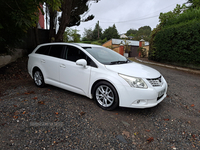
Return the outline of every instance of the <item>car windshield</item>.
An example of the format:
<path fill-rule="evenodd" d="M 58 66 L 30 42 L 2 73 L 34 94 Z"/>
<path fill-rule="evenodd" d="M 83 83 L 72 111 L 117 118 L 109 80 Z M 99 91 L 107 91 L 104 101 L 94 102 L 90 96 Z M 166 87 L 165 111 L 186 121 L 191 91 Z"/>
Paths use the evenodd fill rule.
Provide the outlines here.
<path fill-rule="evenodd" d="M 95 59 L 101 63 L 106 65 L 121 64 L 131 62 L 123 56 L 112 50 L 104 47 L 83 47 L 86 51 L 92 55 Z"/>

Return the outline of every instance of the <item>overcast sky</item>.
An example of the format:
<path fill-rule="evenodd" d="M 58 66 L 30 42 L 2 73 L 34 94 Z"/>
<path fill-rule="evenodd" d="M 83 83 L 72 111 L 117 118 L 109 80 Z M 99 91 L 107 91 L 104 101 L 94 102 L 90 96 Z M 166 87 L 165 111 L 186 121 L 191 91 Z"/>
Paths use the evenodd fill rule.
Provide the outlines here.
<path fill-rule="evenodd" d="M 99 21 L 100 27 L 104 30 L 110 26 L 113 26 L 114 23 L 120 35 L 121 34 L 125 33 L 130 29 L 137 29 L 143 26 L 150 26 L 152 30 L 154 28 L 155 28 L 158 23 L 159 25 L 159 15 L 162 11 L 164 13 L 170 11 L 171 11 L 176 7 L 176 3 L 181 5 L 186 2 L 188 1 L 186 0 L 101 0 L 97 3 L 92 3 L 89 10 L 88 14 L 85 16 L 93 14 L 96 17 L 92 20 L 87 22 L 81 22 L 80 26 L 75 26 L 71 28 L 79 30 L 79 35 L 80 33 L 82 38 L 83 36 L 84 28 L 88 29 L 90 28 L 94 29 L 96 23 Z"/>

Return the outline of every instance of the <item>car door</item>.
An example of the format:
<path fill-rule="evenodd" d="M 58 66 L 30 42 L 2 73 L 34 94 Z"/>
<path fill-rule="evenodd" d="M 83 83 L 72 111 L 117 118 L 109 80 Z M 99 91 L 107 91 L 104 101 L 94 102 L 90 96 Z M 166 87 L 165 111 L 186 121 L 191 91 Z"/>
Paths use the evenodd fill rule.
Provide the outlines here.
<path fill-rule="evenodd" d="M 40 59 L 41 59 L 42 67 L 42 71 L 44 75 L 45 81 L 47 83 L 53 84 L 54 85 L 59 82 L 59 62 L 61 58 L 63 50 L 63 45 L 51 45 L 49 48 L 49 50 L 47 54 L 47 55 L 42 56 Z"/>
<path fill-rule="evenodd" d="M 87 60 L 89 59 L 87 55 L 81 50 L 76 47 L 72 46 L 67 46 L 64 55 L 64 59 L 61 60 L 60 65 L 60 80 L 61 84 L 64 84 L 65 88 L 71 91 L 84 95 L 88 95 L 88 91 L 90 82 L 91 68 L 91 66 L 87 65 L 87 67 L 76 65 L 76 61 L 79 59 L 83 59 Z"/>

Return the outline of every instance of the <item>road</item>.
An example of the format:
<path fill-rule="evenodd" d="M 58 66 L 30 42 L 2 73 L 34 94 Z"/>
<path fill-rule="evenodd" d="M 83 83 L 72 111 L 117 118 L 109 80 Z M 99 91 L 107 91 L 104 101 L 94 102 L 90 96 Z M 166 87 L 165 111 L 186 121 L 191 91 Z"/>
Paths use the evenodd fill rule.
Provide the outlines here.
<path fill-rule="evenodd" d="M 97 106 L 94 101 L 82 96 L 48 85 L 44 88 L 37 88 L 27 73 L 26 64 L 27 60 L 19 60 L 18 63 L 12 64 L 10 66 L 0 70 L 0 135 L 0 149 L 90 149 L 106 149 L 110 150 L 125 149 L 150 149 L 154 150 L 167 149 L 183 149 L 200 149 L 200 76 L 182 71 L 161 67 L 154 65 L 148 65 L 160 71 L 165 78 L 169 85 L 167 98 L 157 106 L 153 108 L 145 109 L 118 108 L 113 111 L 104 111 Z M 16 65 L 21 63 L 21 67 Z"/>

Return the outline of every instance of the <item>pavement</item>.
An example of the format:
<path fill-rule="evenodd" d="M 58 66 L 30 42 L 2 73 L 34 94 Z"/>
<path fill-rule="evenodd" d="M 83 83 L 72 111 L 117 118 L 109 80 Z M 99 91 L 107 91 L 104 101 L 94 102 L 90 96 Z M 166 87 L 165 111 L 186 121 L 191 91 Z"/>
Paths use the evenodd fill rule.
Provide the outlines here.
<path fill-rule="evenodd" d="M 156 62 L 154 61 L 150 61 L 146 58 L 141 58 L 135 57 L 136 60 L 143 63 L 156 65 L 169 68 L 174 69 L 175 69 L 188 72 L 196 74 L 200 74 L 200 70 L 198 70 L 187 68 L 181 67 L 170 65 L 165 64 Z"/>

